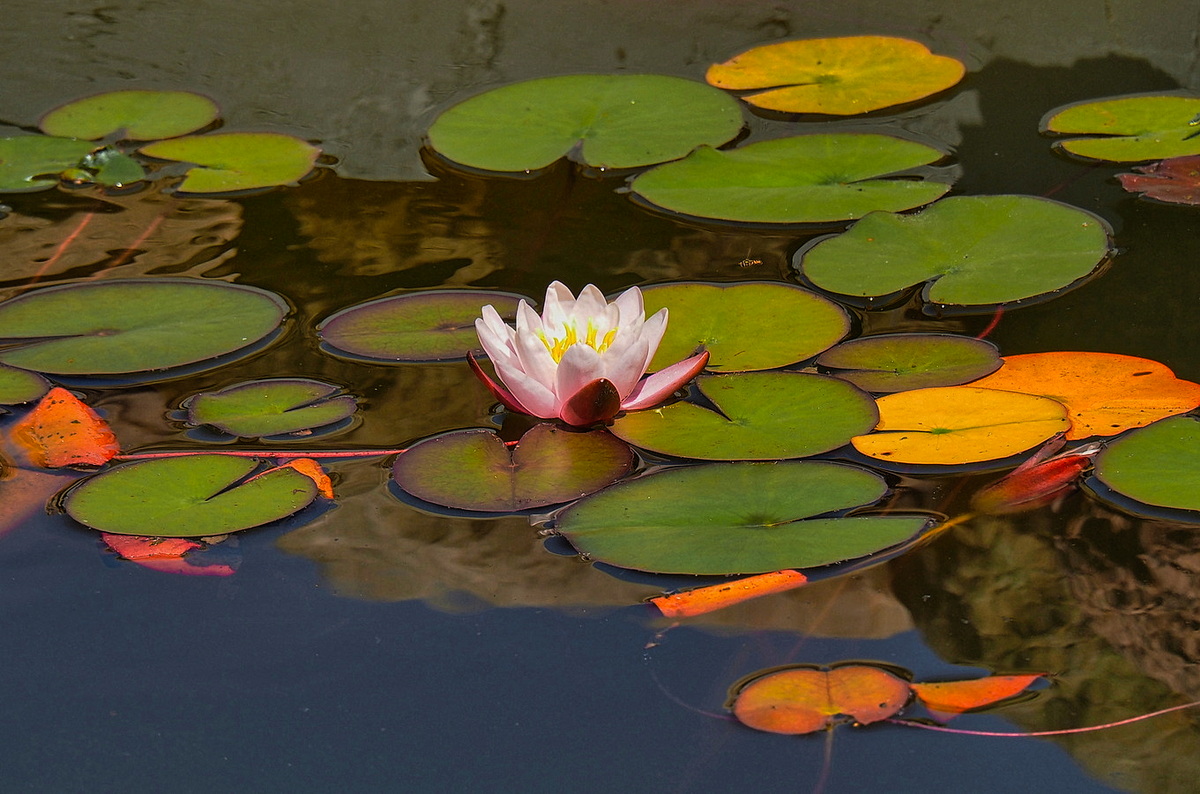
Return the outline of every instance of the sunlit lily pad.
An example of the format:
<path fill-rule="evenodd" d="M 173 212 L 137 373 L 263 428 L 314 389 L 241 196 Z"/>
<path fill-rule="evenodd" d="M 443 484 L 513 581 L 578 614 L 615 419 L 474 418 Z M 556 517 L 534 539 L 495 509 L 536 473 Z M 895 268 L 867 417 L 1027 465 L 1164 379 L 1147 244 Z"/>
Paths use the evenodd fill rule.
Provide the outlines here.
<path fill-rule="evenodd" d="M 0 405 L 10 405 L 26 403 L 37 399 L 47 392 L 50 387 L 49 382 L 37 373 L 11 367 L 0 364 Z"/>
<path fill-rule="evenodd" d="M 91 180 L 101 185 L 119 187 L 135 183 L 144 179 L 146 175 L 141 165 L 134 159 L 115 148 L 105 147 L 87 156 L 83 162 L 83 167 L 92 171 Z"/>
<path fill-rule="evenodd" d="M 47 113 L 40 122 L 40 128 L 49 135 L 93 140 L 120 133 L 120 138 L 126 140 L 155 140 L 183 135 L 206 126 L 218 117 L 219 109 L 211 99 L 194 93 L 179 91 L 123 90 L 95 95 L 71 102 Z"/>
<path fill-rule="evenodd" d="M 309 504 L 317 496 L 317 487 L 312 479 L 290 467 L 276 468 L 247 480 L 260 465 L 254 459 L 219 455 L 194 456 L 143 461 L 116 467 L 92 477 L 68 492 L 63 505 L 69 516 L 82 523 L 108 533 L 165 537 L 205 537 L 247 529 L 289 516 Z"/>
<path fill-rule="evenodd" d="M 815 285 L 835 293 L 854 296 L 885 296 L 928 280 L 922 295 L 926 301 L 947 305 L 995 305 L 1027 299 L 1071 286 L 1095 271 L 1111 253 L 1108 225 L 1099 217 L 1079 209 L 1042 198 L 1012 195 L 951 197 L 913 215 L 875 213 L 854 224 L 846 233 L 819 241 L 797 253 L 798 266 Z"/>
<path fill-rule="evenodd" d="M 223 133 L 192 136 L 157 142 L 141 147 L 140 153 L 153 158 L 191 163 L 197 166 L 188 171 L 178 189 L 180 193 L 212 194 L 294 184 L 312 170 L 321 150 L 298 138 L 283 133 Z"/>
<path fill-rule="evenodd" d="M 1088 159 L 1121 162 L 1157 160 L 1200 153 L 1200 97 L 1161 95 L 1146 95 L 1086 102 L 1052 110 L 1042 122 L 1043 130 L 1051 133 L 1093 136 L 1056 141 L 1055 146 L 1071 154 Z"/>
<path fill-rule="evenodd" d="M 601 168 L 632 168 L 678 159 L 700 145 L 718 146 L 734 138 L 744 123 L 737 101 L 710 86 L 681 78 L 658 75 L 568 75 L 531 80 L 497 88 L 464 101 L 441 114 L 428 131 L 432 148 L 451 160 L 474 168 L 503 172 L 540 170 L 566 155 L 583 164 Z"/>
<path fill-rule="evenodd" d="M 930 521 L 924 517 L 899 515 L 820 518 L 815 517 L 876 502 L 887 490 L 881 477 L 864 469 L 824 462 L 790 461 L 777 463 L 743 462 L 673 468 L 618 484 L 577 502 L 562 513 L 556 527 L 579 551 L 596 560 L 622 567 L 665 573 L 698 574 L 745 574 L 819 566 L 865 556 L 895 545 L 921 532 Z"/>
<path fill-rule="evenodd" d="M 476 429 L 453 431 L 423 441 L 399 455 L 393 467 L 393 478 L 403 490 L 428 502 L 461 509 L 491 512 L 512 512 L 570 501 L 602 488 L 630 472 L 635 459 L 629 446 L 603 431 L 578 432 L 541 422 L 524 434 L 515 446 L 507 446 L 492 430 Z"/>
<path fill-rule="evenodd" d="M 842 662 L 826 670 L 809 665 L 792 665 L 783 669 L 776 668 L 766 671 L 741 686 L 736 693 L 732 709 L 739 722 L 755 730 L 788 735 L 808 734 L 849 721 L 864 725 L 892 717 L 909 701 L 911 692 L 909 682 L 878 666 Z"/>
<path fill-rule="evenodd" d="M 438 361 L 464 359 L 467 353 L 479 347 L 474 322 L 481 314 L 482 306 L 491 304 L 505 320 L 514 320 L 517 305 L 524 296 L 503 292 L 472 290 L 437 290 L 401 294 L 371 301 L 341 310 L 322 321 L 317 329 L 322 341 L 336 352 L 382 361 Z"/>
<path fill-rule="evenodd" d="M 907 464 L 962 464 L 1001 459 L 1026 451 L 1070 427 L 1066 407 L 1046 397 L 965 386 L 952 386 L 913 390 L 886 395 L 877 400 L 880 419 L 874 433 L 853 438 L 852 443 L 859 452 L 878 460 Z"/>
<path fill-rule="evenodd" d="M 840 340 L 849 331 L 849 316 L 839 305 L 819 295 L 788 284 L 760 282 L 721 284 L 692 282 L 650 286 L 642 290 L 647 316 L 666 306 L 669 312 L 668 326 L 651 368 L 659 369 L 686 358 L 702 347 L 710 353 L 707 369 L 721 371 L 740 371 L 770 369 L 807 359 Z"/>
<path fill-rule="evenodd" d="M 677 402 L 658 409 L 629 412 L 616 420 L 611 432 L 634 445 L 666 455 L 707 460 L 769 460 L 804 457 L 836 449 L 875 425 L 878 414 L 872 397 L 846 381 L 817 375 L 788 372 L 758 372 L 700 377 L 696 382 L 699 391 L 717 410 L 690 402 Z"/>
<path fill-rule="evenodd" d="M 770 140 L 726 151 L 703 146 L 681 161 L 659 166 L 634 178 L 630 186 L 632 192 L 651 204 L 664 209 L 696 217 L 756 223 L 811 223 L 852 220 L 877 210 L 902 211 L 923 205 L 942 197 L 951 186 L 938 181 L 893 177 L 942 159 L 946 154 L 926 145 L 885 135 L 845 133 L 807 135 Z"/>
<path fill-rule="evenodd" d="M 1148 505 L 1186 510 L 1200 510 L 1200 419 L 1180 416 L 1162 420 L 1112 441 L 1095 459 L 1094 475 L 1103 483 L 1116 492 Z"/>
<path fill-rule="evenodd" d="M 925 45 L 908 39 L 883 36 L 849 36 L 843 37 L 785 41 L 755 47 L 725 62 L 709 67 L 706 78 L 711 85 L 730 90 L 762 90 L 743 97 L 750 104 L 767 109 L 793 113 L 815 113 L 835 115 L 852 115 L 916 101 L 955 85 L 965 74 L 965 66 L 956 59 L 931 53 Z"/>
<path fill-rule="evenodd" d="M 0 192 L 20 192 L 46 189 L 59 183 L 61 173 L 69 169 L 80 167 L 83 159 L 96 148 L 96 144 L 86 141 L 36 135 L 0 138 Z"/>
<path fill-rule="evenodd" d="M 983 340 L 946 334 L 888 334 L 855 339 L 844 342 L 822 353 L 816 360 L 817 365 L 869 392 L 883 393 L 966 383 L 995 371 L 1002 364 L 997 347 Z"/>
<path fill-rule="evenodd" d="M 64 375 L 113 374 L 165 369 L 212 359 L 254 344 L 278 328 L 289 307 L 279 296 L 264 290 L 217 281 L 160 278 L 139 280 L 89 281 L 34 290 L 0 304 L 0 363 L 40 372 Z"/>
<path fill-rule="evenodd" d="M 188 411 L 188 421 L 194 425 L 208 425 L 235 436 L 256 437 L 286 434 L 333 424 L 353 415 L 357 407 L 356 398 L 342 393 L 341 387 L 308 379 L 282 378 L 241 383 L 213 392 L 204 392 L 189 398 L 185 405 Z"/>

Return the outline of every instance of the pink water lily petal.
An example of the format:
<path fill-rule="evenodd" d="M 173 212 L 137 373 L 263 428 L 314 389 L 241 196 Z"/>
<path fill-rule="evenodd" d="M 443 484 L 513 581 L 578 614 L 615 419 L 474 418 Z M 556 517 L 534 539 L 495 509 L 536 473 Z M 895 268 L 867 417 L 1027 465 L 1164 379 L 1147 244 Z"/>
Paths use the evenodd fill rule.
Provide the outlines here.
<path fill-rule="evenodd" d="M 643 373 L 648 369 L 665 333 L 668 320 L 668 310 L 664 307 L 647 319 L 641 330 L 641 336 L 646 342 L 648 347 L 646 357 L 642 366 Z"/>
<path fill-rule="evenodd" d="M 649 352 L 646 340 L 637 335 L 623 350 L 610 349 L 603 357 L 604 374 L 613 384 L 623 400 L 628 397 L 637 385 L 646 369 L 647 357 Z"/>
<path fill-rule="evenodd" d="M 503 405 L 509 410 L 521 413 L 530 413 L 527 409 L 509 392 L 486 373 L 477 362 L 473 354 L 468 353 L 468 363 L 474 374 Z"/>
<path fill-rule="evenodd" d="M 643 379 L 626 399 L 622 401 L 622 408 L 626 410 L 639 410 L 652 407 L 664 400 L 703 370 L 709 360 L 709 353 L 705 351 L 697 355 L 679 362 Z"/>
<path fill-rule="evenodd" d="M 605 376 L 605 368 L 601 355 L 587 345 L 577 344 L 568 348 L 559 363 L 554 389 L 560 400 L 564 401 L 570 398 L 586 385 Z"/>

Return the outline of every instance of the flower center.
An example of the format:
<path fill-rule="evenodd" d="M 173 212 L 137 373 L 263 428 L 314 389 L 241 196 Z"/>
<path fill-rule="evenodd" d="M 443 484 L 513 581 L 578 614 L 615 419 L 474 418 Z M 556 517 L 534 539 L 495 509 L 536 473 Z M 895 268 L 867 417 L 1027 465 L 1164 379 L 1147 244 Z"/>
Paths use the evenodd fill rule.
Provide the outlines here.
<path fill-rule="evenodd" d="M 578 343 L 586 344 L 601 354 L 610 347 L 614 340 L 617 332 L 616 328 L 609 329 L 600 337 L 600 330 L 593 322 L 589 321 L 581 338 L 575 321 L 564 323 L 561 336 L 549 337 L 539 331 L 539 336 L 550 353 L 555 363 L 560 363 L 567 349 Z"/>

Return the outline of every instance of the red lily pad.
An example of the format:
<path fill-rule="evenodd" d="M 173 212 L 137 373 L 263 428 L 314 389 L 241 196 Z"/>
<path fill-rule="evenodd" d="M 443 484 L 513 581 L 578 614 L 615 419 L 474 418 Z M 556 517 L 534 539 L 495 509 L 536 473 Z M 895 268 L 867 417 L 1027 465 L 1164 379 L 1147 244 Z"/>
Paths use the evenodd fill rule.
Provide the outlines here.
<path fill-rule="evenodd" d="M 1148 198 L 1169 203 L 1192 205 L 1200 205 L 1200 154 L 1166 159 L 1146 166 L 1134 167 L 1137 174 L 1117 174 L 1122 186 L 1128 192 L 1139 193 Z"/>

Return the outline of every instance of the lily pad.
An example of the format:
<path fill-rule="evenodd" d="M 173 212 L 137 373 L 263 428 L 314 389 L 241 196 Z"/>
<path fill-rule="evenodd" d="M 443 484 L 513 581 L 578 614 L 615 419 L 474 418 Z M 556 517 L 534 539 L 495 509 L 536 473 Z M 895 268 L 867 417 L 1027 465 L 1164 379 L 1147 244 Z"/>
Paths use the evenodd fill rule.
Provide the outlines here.
<path fill-rule="evenodd" d="M 118 187 L 135 183 L 144 179 L 146 175 L 140 163 L 131 157 L 114 148 L 106 147 L 86 156 L 82 164 L 84 168 L 93 172 L 91 179 L 100 185 Z"/>
<path fill-rule="evenodd" d="M 49 382 L 37 373 L 11 367 L 0 364 L 0 405 L 10 405 L 26 403 L 37 399 L 46 393 L 50 387 Z"/>
<path fill-rule="evenodd" d="M 141 147 L 140 153 L 148 157 L 190 163 L 198 166 L 188 171 L 178 189 L 179 193 L 212 194 L 294 184 L 312 170 L 321 150 L 298 138 L 278 133 L 218 133 L 160 141 Z"/>
<path fill-rule="evenodd" d="M 1200 421 L 1193 417 L 1180 416 L 1162 420 L 1117 439 L 1106 446 L 1095 459 L 1094 475 L 1111 489 L 1144 504 L 1183 510 L 1200 510 Z"/>
<path fill-rule="evenodd" d="M 440 361 L 465 359 L 468 352 L 480 348 L 474 322 L 484 305 L 493 305 L 504 320 L 513 320 L 520 300 L 529 298 L 512 293 L 476 290 L 432 290 L 391 296 L 348 307 L 323 320 L 316 328 L 322 341 L 337 352 L 379 361 Z"/>
<path fill-rule="evenodd" d="M 805 135 L 766 141 L 723 152 L 703 146 L 682 160 L 657 167 L 632 179 L 630 190 L 652 205 L 674 212 L 702 218 L 769 224 L 835 222 L 856 219 L 876 210 L 901 211 L 924 205 L 941 197 L 950 189 L 950 184 L 898 175 L 943 159 L 946 153 L 922 144 L 885 135 L 846 133 Z"/>
<path fill-rule="evenodd" d="M 0 363 L 44 373 L 63 375 L 115 374 L 167 369 L 212 359 L 254 344 L 278 328 L 289 307 L 279 296 L 261 289 L 217 281 L 157 278 L 82 282 L 31 291 L 0 304 Z"/>
<path fill-rule="evenodd" d="M 1056 147 L 1073 155 L 1093 160 L 1131 162 L 1154 160 L 1200 154 L 1200 97 L 1165 95 L 1147 95 L 1106 99 L 1070 105 L 1050 112 L 1042 123 L 1042 131 L 1061 134 L 1081 134 L 1095 137 L 1074 138 L 1057 141 Z"/>
<path fill-rule="evenodd" d="M 850 36 L 779 42 L 756 47 L 708 69 L 706 79 L 711 85 L 730 90 L 768 89 L 742 97 L 746 102 L 762 108 L 792 113 L 815 113 L 835 115 L 853 115 L 916 101 L 949 88 L 959 82 L 965 73 L 965 66 L 956 59 L 931 53 L 925 45 L 908 39 L 884 36 Z"/>
<path fill-rule="evenodd" d="M 930 523 L 926 517 L 897 515 L 815 518 L 826 514 L 876 502 L 887 490 L 882 478 L 872 472 L 840 464 L 806 461 L 775 463 L 738 462 L 674 468 L 618 484 L 573 504 L 562 513 L 556 527 L 579 551 L 596 560 L 621 567 L 664 573 L 708 575 L 748 574 L 825 565 L 865 556 L 900 543 L 922 531 Z"/>
<path fill-rule="evenodd" d="M 832 345 L 845 336 L 849 329 L 849 316 L 839 305 L 819 295 L 788 284 L 760 282 L 721 284 L 690 282 L 650 286 L 642 290 L 647 316 L 664 307 L 670 312 L 667 330 L 650 367 L 660 369 L 688 357 L 701 347 L 710 353 L 707 369 L 721 371 L 739 371 L 772 369 L 809 358 Z"/>
<path fill-rule="evenodd" d="M 357 407 L 356 398 L 341 393 L 341 387 L 309 379 L 281 378 L 235 384 L 219 391 L 196 394 L 185 402 L 189 422 L 195 425 L 209 425 L 229 434 L 242 437 L 256 437 L 286 434 L 333 424 L 353 415 Z"/>
<path fill-rule="evenodd" d="M 224 534 L 262 525 L 289 516 L 314 501 L 318 488 L 312 479 L 290 467 L 276 468 L 247 480 L 259 465 L 254 459 L 219 455 L 200 455 L 185 457 L 143 461 L 116 467 L 90 478 L 68 492 L 63 505 L 69 516 L 82 523 L 108 533 L 165 537 L 202 537 Z"/>
<path fill-rule="evenodd" d="M 975 380 L 997 370 L 1002 364 L 997 347 L 983 340 L 946 334 L 929 334 L 914 333 L 871 336 L 846 341 L 822 353 L 816 360 L 817 365 L 869 392 L 884 393 L 932 387 L 957 385 Z"/>
<path fill-rule="evenodd" d="M 632 168 L 678 159 L 700 145 L 718 146 L 734 138 L 744 123 L 736 100 L 707 85 L 680 78 L 657 75 L 571 75 L 537 79 L 500 87 L 466 100 L 439 115 L 428 132 L 431 148 L 453 161 L 474 168 L 504 172 L 529 171 L 543 168 L 565 156 L 597 168 Z"/>
<path fill-rule="evenodd" d="M 1132 169 L 1139 173 L 1125 173 L 1116 175 L 1123 189 L 1129 192 L 1139 193 L 1146 198 L 1162 202 L 1195 206 L 1200 205 L 1200 155 L 1171 158 L 1145 166 L 1136 166 Z"/>
<path fill-rule="evenodd" d="M 523 435 L 515 446 L 507 446 L 493 431 L 485 429 L 460 430 L 438 435 L 414 445 L 396 458 L 392 477 L 403 490 L 428 502 L 461 509 L 491 512 L 513 512 L 570 501 L 603 488 L 629 472 L 635 460 L 630 447 L 604 431 L 573 432 L 548 423 L 539 423 Z"/>
<path fill-rule="evenodd" d="M 1111 253 L 1109 227 L 1100 217 L 1071 206 L 1034 196 L 953 196 L 911 216 L 877 212 L 862 219 L 843 234 L 821 240 L 797 253 L 798 266 L 813 284 L 830 292 L 861 297 L 888 295 L 928 280 L 922 294 L 925 300 L 936 304 L 977 306 L 1009 303 L 1071 287 L 1096 270 Z"/>
<path fill-rule="evenodd" d="M 155 140 L 183 135 L 209 125 L 219 116 L 219 109 L 211 99 L 194 93 L 179 91 L 124 90 L 100 94 L 71 102 L 47 113 L 38 126 L 49 135 L 94 140 L 119 133 L 122 140 Z"/>
<path fill-rule="evenodd" d="M 42 190 L 58 184 L 62 173 L 68 169 L 80 167 L 84 158 L 96 148 L 96 144 L 87 141 L 35 135 L 0 138 L 0 192 L 20 192 Z"/>
<path fill-rule="evenodd" d="M 670 456 L 708 460 L 772 460 L 810 456 L 838 448 L 875 425 L 878 416 L 873 398 L 848 382 L 824 376 L 791 372 L 761 372 L 698 377 L 696 387 L 716 409 L 689 402 L 677 402 L 657 409 L 631 412 L 617 418 L 611 429 L 614 434 L 636 446 Z"/>

